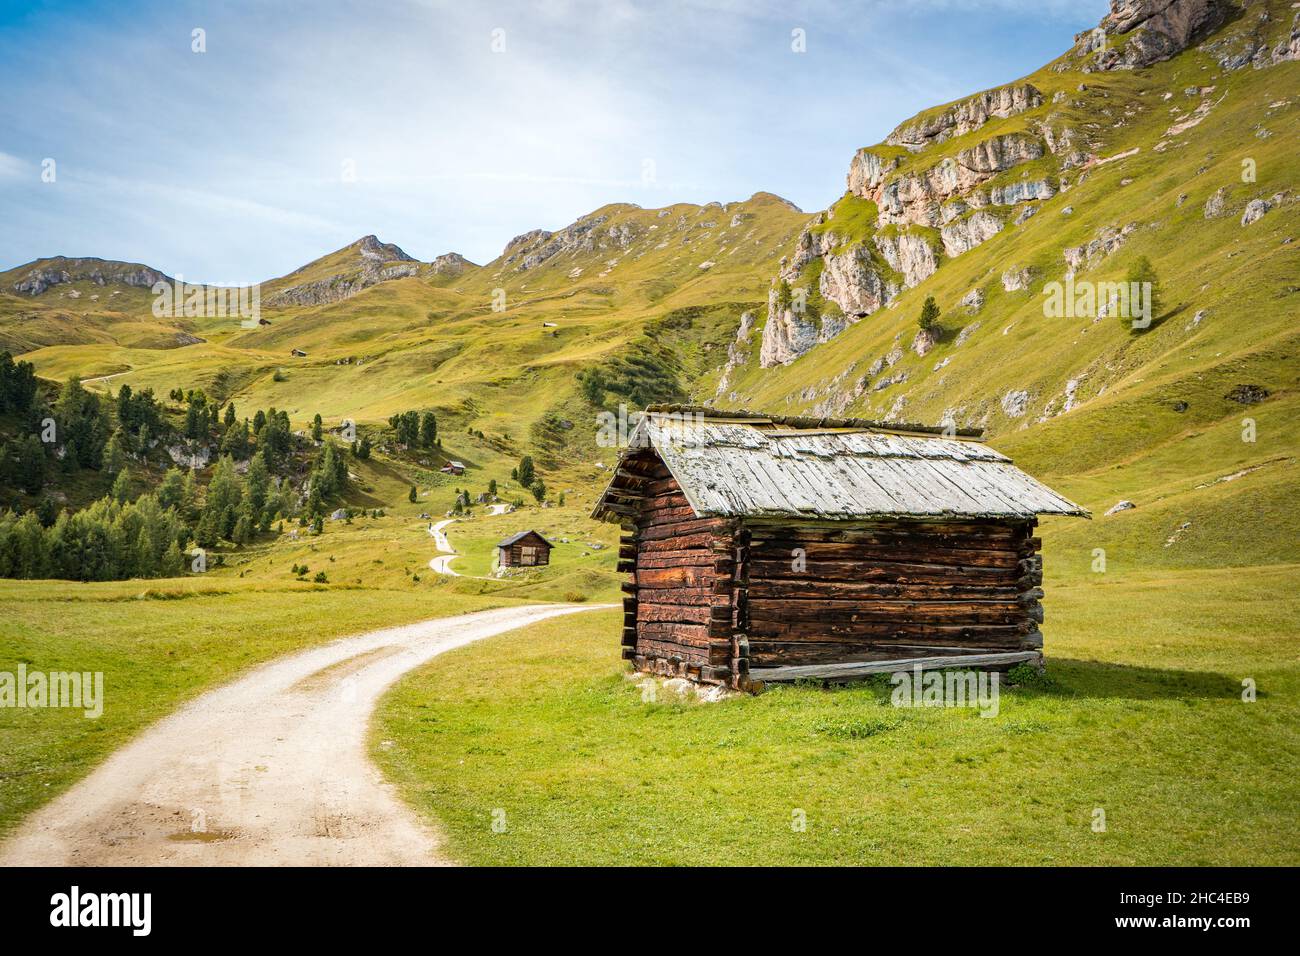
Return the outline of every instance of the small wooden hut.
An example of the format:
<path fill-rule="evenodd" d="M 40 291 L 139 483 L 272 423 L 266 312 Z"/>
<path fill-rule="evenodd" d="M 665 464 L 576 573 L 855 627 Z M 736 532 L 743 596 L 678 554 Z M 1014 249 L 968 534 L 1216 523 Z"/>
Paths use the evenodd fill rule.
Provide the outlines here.
<path fill-rule="evenodd" d="M 548 565 L 552 545 L 541 535 L 532 529 L 514 534 L 497 544 L 497 563 L 499 567 L 530 567 Z"/>
<path fill-rule="evenodd" d="M 592 515 L 624 524 L 619 569 L 632 573 L 624 601 L 623 656 L 642 670 L 755 691 L 765 682 L 803 678 L 842 679 L 920 666 L 1005 668 L 1020 662 L 1041 663 L 1042 570 L 1035 528 L 1039 514 L 1088 516 L 1087 512 L 1035 480 L 982 442 L 981 432 L 847 420 L 794 418 L 680 406 L 652 406 L 639 423 Z"/>

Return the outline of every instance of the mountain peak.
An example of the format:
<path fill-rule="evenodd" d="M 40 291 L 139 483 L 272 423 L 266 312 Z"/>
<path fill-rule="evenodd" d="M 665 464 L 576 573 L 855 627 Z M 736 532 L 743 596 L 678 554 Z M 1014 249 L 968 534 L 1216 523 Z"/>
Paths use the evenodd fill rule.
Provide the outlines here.
<path fill-rule="evenodd" d="M 380 241 L 375 235 L 371 234 L 363 237 L 353 244 L 363 257 L 375 261 L 385 262 L 391 261 L 417 262 L 415 258 L 407 254 L 397 245 Z"/>

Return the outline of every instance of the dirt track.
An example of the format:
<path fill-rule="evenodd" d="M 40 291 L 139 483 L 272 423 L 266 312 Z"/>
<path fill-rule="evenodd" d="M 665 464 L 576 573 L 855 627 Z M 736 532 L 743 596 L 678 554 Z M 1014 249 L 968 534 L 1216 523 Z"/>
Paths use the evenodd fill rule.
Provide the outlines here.
<path fill-rule="evenodd" d="M 202 696 L 143 732 L 77 785 L 32 816 L 0 850 L 0 865 L 403 865 L 444 863 L 435 835 L 405 807 L 366 757 L 367 722 L 379 697 L 400 675 L 442 652 L 546 618 L 597 607 L 551 604 L 492 610 L 362 634 L 276 660 Z M 110 686 L 105 705 L 113 706 Z"/>
<path fill-rule="evenodd" d="M 440 574 L 451 576 L 460 576 L 457 572 L 450 567 L 450 562 L 458 555 L 451 546 L 443 529 L 453 523 L 455 519 L 448 519 L 429 526 L 429 533 L 434 539 L 435 546 L 441 553 L 430 560 L 429 565 L 430 569 Z"/>

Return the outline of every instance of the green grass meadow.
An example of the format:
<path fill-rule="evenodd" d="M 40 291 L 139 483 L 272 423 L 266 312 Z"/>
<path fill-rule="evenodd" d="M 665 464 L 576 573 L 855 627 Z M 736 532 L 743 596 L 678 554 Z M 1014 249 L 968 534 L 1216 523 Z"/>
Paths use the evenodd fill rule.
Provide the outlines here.
<path fill-rule="evenodd" d="M 647 702 L 618 659 L 619 611 L 595 612 L 550 622 L 453 652 L 408 675 L 383 701 L 372 728 L 372 756 L 410 803 L 445 832 L 452 855 L 463 863 L 490 865 L 998 865 L 1293 865 L 1299 862 L 1300 730 L 1296 565 L 1232 571 L 1154 571 L 1048 580 L 1047 681 L 1004 689 L 995 718 L 971 709 L 895 708 L 884 682 L 837 688 L 786 686 L 718 703 Z M 1254 703 L 1241 699 L 1247 677 L 1258 687 Z M 1092 829 L 1098 808 L 1105 814 L 1105 832 Z"/>

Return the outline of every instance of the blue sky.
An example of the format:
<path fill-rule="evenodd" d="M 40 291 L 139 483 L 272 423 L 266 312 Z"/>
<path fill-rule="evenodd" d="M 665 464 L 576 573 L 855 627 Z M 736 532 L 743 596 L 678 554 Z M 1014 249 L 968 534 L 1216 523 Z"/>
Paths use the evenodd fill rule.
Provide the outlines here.
<path fill-rule="evenodd" d="M 680 201 L 732 201 L 767 189 L 813 212 L 837 199 L 854 149 L 880 141 L 893 126 L 919 110 L 1022 76 L 1062 53 L 1078 31 L 1095 25 L 1107 8 L 1106 0 L 933 0 L 825 3 L 725 0 L 544 0 L 528 3 L 363 0 L 69 3 L 0 1 L 0 270 L 48 255 L 93 256 L 143 262 L 192 281 L 240 283 L 272 278 L 371 232 L 424 260 L 453 249 L 481 263 L 493 259 L 512 236 L 533 228 L 559 228 L 608 201 L 631 201 L 650 208 Z M 791 50 L 794 29 L 805 31 L 806 53 Z M 193 52 L 195 29 L 203 29 L 206 52 Z M 41 181 L 44 162 L 53 159 L 54 182 Z"/>

